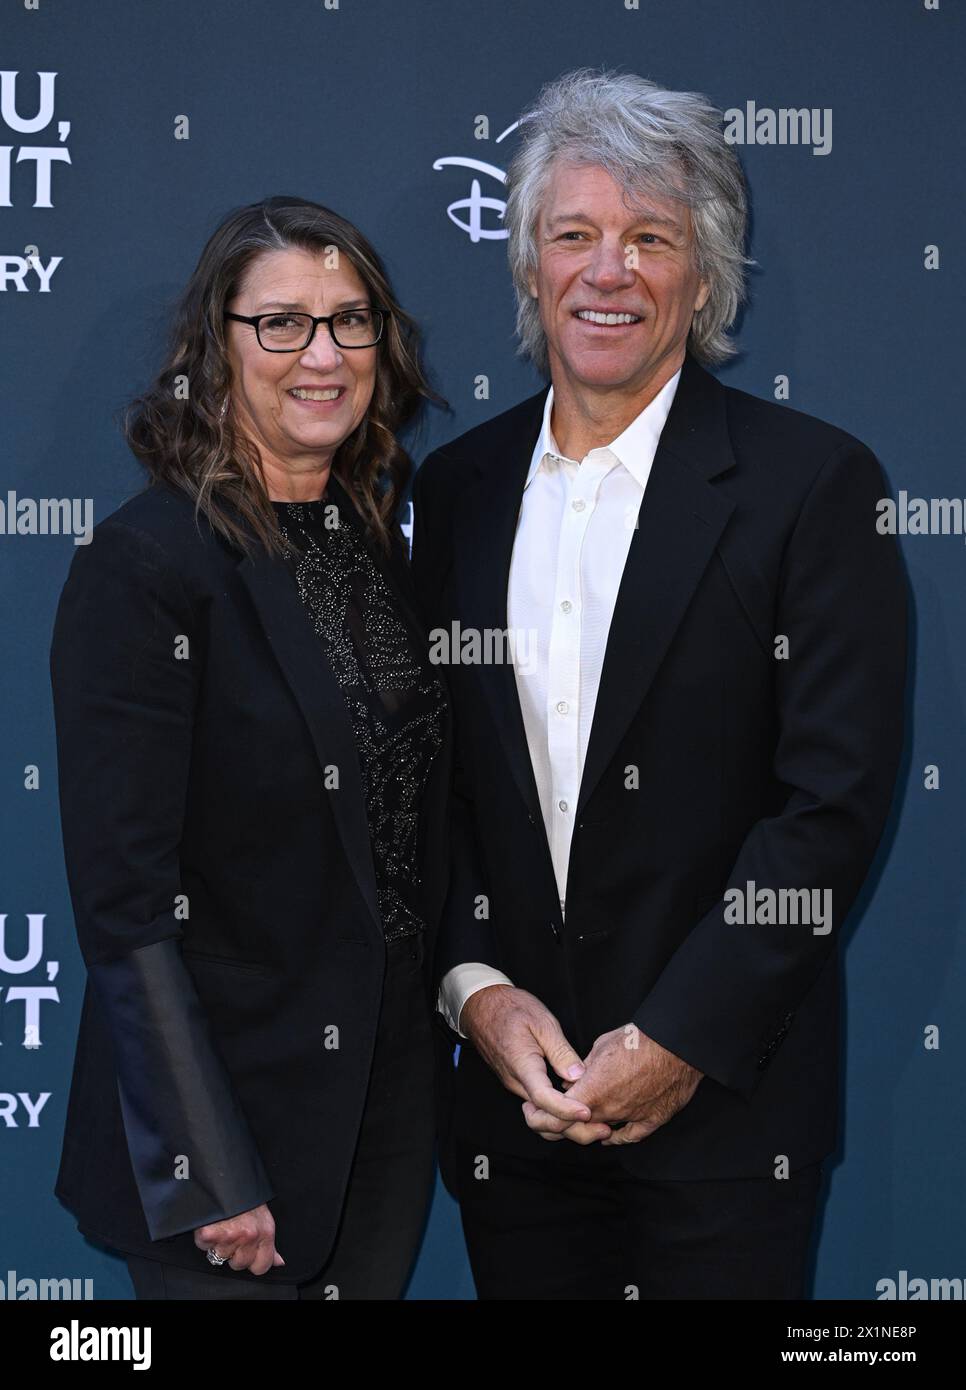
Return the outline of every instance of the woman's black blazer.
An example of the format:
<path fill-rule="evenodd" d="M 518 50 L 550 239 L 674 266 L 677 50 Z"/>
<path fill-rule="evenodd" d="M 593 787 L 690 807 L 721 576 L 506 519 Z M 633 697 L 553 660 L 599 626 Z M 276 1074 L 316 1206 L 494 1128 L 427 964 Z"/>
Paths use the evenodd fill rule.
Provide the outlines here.
<path fill-rule="evenodd" d="M 57 610 L 51 656 L 65 858 L 80 947 L 88 972 L 56 1194 L 77 1216 L 80 1230 L 118 1249 L 190 1268 L 212 1270 L 193 1243 L 193 1229 L 271 1200 L 283 1266 L 261 1277 L 290 1283 L 316 1275 L 331 1251 L 363 1107 L 379 1011 L 385 956 L 358 758 L 345 702 L 284 560 L 264 553 L 247 559 L 195 516 L 193 502 L 174 488 L 155 484 L 96 526 L 91 543 L 77 551 Z M 424 799 L 420 831 L 429 920 L 427 1008 L 434 932 L 445 888 L 445 809 L 450 753 L 449 723 Z M 391 557 L 371 552 L 418 633 L 404 545 L 397 529 Z M 224 1277 L 253 1277 L 224 1265 Z"/>

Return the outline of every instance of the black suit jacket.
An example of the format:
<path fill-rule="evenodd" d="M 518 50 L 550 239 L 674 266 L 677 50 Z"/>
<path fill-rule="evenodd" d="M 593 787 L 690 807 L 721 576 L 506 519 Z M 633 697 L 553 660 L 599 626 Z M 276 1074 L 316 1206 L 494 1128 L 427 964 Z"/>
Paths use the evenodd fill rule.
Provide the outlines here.
<path fill-rule="evenodd" d="M 91 544 L 77 551 L 57 610 L 51 657 L 65 855 L 80 947 L 89 971 L 56 1191 L 86 1232 L 116 1248 L 189 1268 L 211 1270 L 191 1238 L 195 1228 L 270 1200 L 284 1266 L 260 1277 L 289 1283 L 317 1274 L 331 1250 L 362 1112 L 380 1004 L 385 953 L 357 753 L 343 696 L 284 562 L 263 553 L 248 560 L 195 518 L 188 497 L 157 485 L 136 496 L 96 527 Z M 444 892 L 445 795 L 449 776 L 449 728 L 423 804 L 422 847 L 431 932 Z M 420 632 L 403 543 L 397 530 L 391 558 L 372 550 L 406 617 Z M 225 1266 L 223 1277 L 252 1279 Z"/>
<path fill-rule="evenodd" d="M 486 961 L 545 1001 L 582 1057 L 600 1034 L 630 1022 L 706 1074 L 689 1104 L 651 1137 L 617 1151 L 629 1169 L 658 1179 L 770 1176 L 781 1154 L 794 1169 L 829 1154 L 836 1142 L 838 1039 L 837 937 L 876 851 L 889 809 L 902 746 L 906 632 L 905 587 L 895 540 L 877 533 L 875 505 L 888 492 L 875 456 L 854 437 L 817 419 L 723 386 L 689 355 L 654 460 L 614 611 L 576 812 L 563 923 L 511 666 L 449 666 L 456 732 L 453 875 L 440 941 L 439 976 L 459 961 Z M 546 400 L 545 390 L 430 455 L 414 488 L 414 572 L 430 626 L 503 630 L 510 559 L 521 495 Z M 506 1092 L 469 1044 L 463 1046 L 454 1080 L 448 1131 L 479 1148 L 540 1155 L 560 1149 L 526 1130 L 518 1099 Z M 725 922 L 724 890 L 751 882 L 759 889 L 831 889 L 834 929 Z M 788 659 L 776 659 L 777 636 L 788 637 Z M 567 1146 L 580 1162 L 601 1151 Z M 480 921 L 477 896 L 488 898 L 489 916 Z"/>

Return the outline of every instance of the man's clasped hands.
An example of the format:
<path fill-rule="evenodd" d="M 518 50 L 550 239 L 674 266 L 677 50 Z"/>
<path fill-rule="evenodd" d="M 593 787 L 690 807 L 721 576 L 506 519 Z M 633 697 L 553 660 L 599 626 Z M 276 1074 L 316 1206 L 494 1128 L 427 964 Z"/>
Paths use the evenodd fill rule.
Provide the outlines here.
<path fill-rule="evenodd" d="M 565 1138 L 583 1146 L 599 1141 L 605 1146 L 640 1142 L 664 1124 L 689 1102 L 704 1074 L 658 1044 L 631 1023 L 598 1036 L 587 1058 L 581 1059 L 566 1038 L 556 1017 L 533 994 L 506 983 L 483 988 L 465 1000 L 458 1025 L 508 1090 L 523 1100 L 523 1114 L 528 1126 L 550 1143 Z M 552 1068 L 565 1088 L 562 1092 L 554 1087 L 547 1068 Z"/>

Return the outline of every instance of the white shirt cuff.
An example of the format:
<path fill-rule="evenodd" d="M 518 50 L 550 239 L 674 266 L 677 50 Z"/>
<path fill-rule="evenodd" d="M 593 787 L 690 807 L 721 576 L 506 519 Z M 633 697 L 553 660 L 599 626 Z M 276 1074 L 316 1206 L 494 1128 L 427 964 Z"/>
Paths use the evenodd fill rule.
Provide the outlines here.
<path fill-rule="evenodd" d="M 499 970 L 479 962 L 469 962 L 452 967 L 441 981 L 438 997 L 437 1008 L 452 1029 L 465 1038 L 459 1027 L 459 1021 L 463 1006 L 471 995 L 491 985 L 513 985 L 512 981 Z"/>

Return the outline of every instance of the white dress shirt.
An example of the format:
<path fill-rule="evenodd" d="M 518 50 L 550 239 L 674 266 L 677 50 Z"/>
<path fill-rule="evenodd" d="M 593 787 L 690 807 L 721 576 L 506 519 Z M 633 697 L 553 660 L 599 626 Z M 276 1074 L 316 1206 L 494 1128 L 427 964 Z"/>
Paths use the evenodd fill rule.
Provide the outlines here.
<path fill-rule="evenodd" d="M 563 915 L 574 818 L 610 626 L 627 557 L 656 450 L 680 377 L 680 370 L 610 445 L 591 449 L 580 462 L 562 456 L 551 431 L 553 388 L 548 391 L 541 429 L 526 477 L 512 553 L 507 598 L 507 621 L 511 633 L 526 633 L 529 640 L 512 643 L 511 652 L 527 652 L 526 664 L 513 660 L 516 686 Z M 478 961 L 453 966 L 441 983 L 437 1007 L 455 1030 L 466 998 L 488 985 L 513 983 L 501 972 Z"/>

